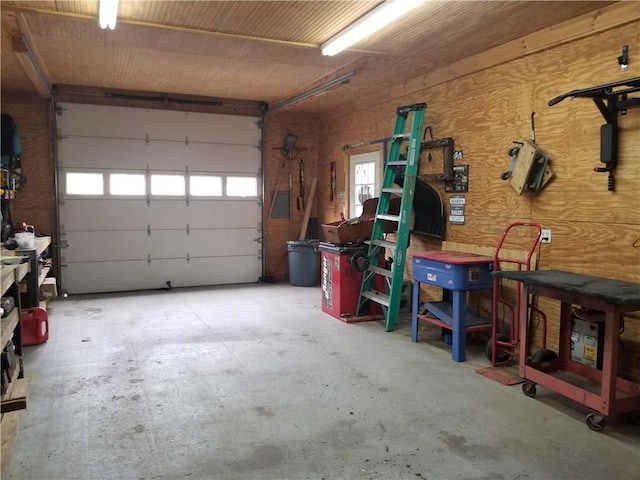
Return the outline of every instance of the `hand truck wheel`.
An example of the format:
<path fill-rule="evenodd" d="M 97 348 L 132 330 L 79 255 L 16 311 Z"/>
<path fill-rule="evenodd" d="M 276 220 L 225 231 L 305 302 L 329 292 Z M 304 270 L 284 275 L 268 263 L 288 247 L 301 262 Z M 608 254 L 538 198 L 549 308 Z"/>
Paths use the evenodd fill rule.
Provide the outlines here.
<path fill-rule="evenodd" d="M 496 363 L 504 363 L 510 360 L 512 355 L 507 349 L 509 348 L 498 345 L 496 353 Z M 493 362 L 492 355 L 493 343 L 491 337 L 487 342 L 485 350 L 485 354 L 488 360 Z M 496 340 L 502 342 L 508 342 L 511 340 L 505 335 L 500 333 L 496 335 Z"/>

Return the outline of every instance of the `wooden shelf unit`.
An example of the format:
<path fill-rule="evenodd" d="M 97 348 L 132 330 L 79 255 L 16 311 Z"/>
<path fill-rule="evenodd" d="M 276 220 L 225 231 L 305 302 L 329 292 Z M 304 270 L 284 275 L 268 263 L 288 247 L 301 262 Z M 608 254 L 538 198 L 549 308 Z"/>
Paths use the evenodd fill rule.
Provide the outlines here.
<path fill-rule="evenodd" d="M 40 298 L 39 287 L 43 282 L 51 268 L 47 267 L 39 268 L 39 259 L 42 254 L 51 244 L 51 236 L 35 237 L 35 247 L 31 249 L 17 249 L 15 254 L 29 257 L 30 271 L 26 279 L 26 298 L 24 307 L 27 308 L 40 306 Z"/>
<path fill-rule="evenodd" d="M 2 296 L 14 296 L 15 305 L 9 314 L 0 320 L 0 335 L 2 351 L 12 339 L 15 347 L 16 362 L 11 380 L 5 393 L 1 398 L 3 407 L 11 408 L 11 412 L 0 414 L 1 458 L 1 474 L 3 478 L 6 473 L 14 443 L 14 438 L 17 432 L 20 414 L 19 409 L 26 408 L 26 402 L 28 387 L 27 379 L 22 378 L 24 374 L 23 358 L 22 331 L 21 306 L 19 283 L 30 274 L 30 263 L 10 265 L 2 265 L 0 283 Z"/>

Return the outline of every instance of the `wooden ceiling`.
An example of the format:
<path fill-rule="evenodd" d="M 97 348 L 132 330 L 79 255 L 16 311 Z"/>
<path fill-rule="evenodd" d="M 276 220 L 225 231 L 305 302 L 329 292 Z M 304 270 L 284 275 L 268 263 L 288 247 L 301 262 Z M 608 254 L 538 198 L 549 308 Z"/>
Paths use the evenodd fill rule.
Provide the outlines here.
<path fill-rule="evenodd" d="M 2 92 L 34 91 L 33 81 L 26 75 L 15 39 L 23 36 L 27 38 L 48 82 L 54 84 L 190 95 L 265 102 L 274 105 L 351 71 L 356 74 L 349 82 L 290 107 L 298 112 L 321 112 L 355 96 L 385 90 L 400 82 L 558 23 L 598 9 L 615 2 L 575 1 L 428 1 L 405 18 L 345 52 L 332 57 L 323 57 L 318 46 L 381 2 L 368 0 L 260 1 L 165 1 L 121 0 L 115 31 L 100 29 L 97 19 L 98 1 L 4 1 L 0 3 L 2 18 L 1 67 Z"/>

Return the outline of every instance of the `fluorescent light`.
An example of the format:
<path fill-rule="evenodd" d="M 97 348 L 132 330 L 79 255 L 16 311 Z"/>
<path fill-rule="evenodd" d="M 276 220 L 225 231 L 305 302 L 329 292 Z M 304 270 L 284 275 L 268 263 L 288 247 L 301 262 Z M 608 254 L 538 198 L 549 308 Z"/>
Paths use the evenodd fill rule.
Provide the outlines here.
<path fill-rule="evenodd" d="M 298 102 L 314 96 L 330 88 L 339 84 L 345 83 L 356 74 L 352 71 L 337 78 L 320 85 L 309 90 L 290 99 L 277 104 L 268 108 L 268 113 L 272 113 Z"/>
<path fill-rule="evenodd" d="M 427 0 L 387 0 L 350 25 L 328 41 L 321 45 L 323 55 L 332 56 L 371 35 L 399 18 L 405 14 L 426 1 Z"/>
<path fill-rule="evenodd" d="M 99 23 L 101 28 L 104 29 L 108 28 L 112 30 L 115 29 L 117 18 L 119 0 L 99 0 Z"/>

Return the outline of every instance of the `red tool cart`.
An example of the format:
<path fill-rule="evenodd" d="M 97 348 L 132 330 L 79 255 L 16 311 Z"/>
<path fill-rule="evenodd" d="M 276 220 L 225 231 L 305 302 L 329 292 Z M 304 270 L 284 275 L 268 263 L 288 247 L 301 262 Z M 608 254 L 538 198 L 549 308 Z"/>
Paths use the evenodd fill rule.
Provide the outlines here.
<path fill-rule="evenodd" d="M 355 317 L 360 291 L 363 273 L 366 268 L 365 263 L 367 259 L 368 245 L 364 244 L 356 245 L 338 245 L 331 243 L 319 243 L 321 254 L 322 311 L 346 323 L 374 320 L 381 319 L 381 311 L 378 304 L 372 305 L 369 315 Z M 384 291 L 384 284 L 377 287 Z"/>
<path fill-rule="evenodd" d="M 640 385 L 618 376 L 618 358 L 620 332 L 625 312 L 640 311 L 640 284 L 561 271 L 499 271 L 492 275 L 523 282 L 523 296 L 534 295 L 555 299 L 561 302 L 559 345 L 558 357 L 550 362 L 527 357 L 528 348 L 532 340 L 527 329 L 527 302 L 521 302 L 519 319 L 520 325 L 520 354 L 519 374 L 526 381 L 522 387 L 524 395 L 535 397 L 537 384 L 584 405 L 594 411 L 585 418 L 588 428 L 599 432 L 605 427 L 605 416 L 640 411 Z M 577 341 L 572 312 L 573 304 L 604 313 L 604 330 L 601 369 L 593 368 L 571 357 L 571 346 Z"/>

